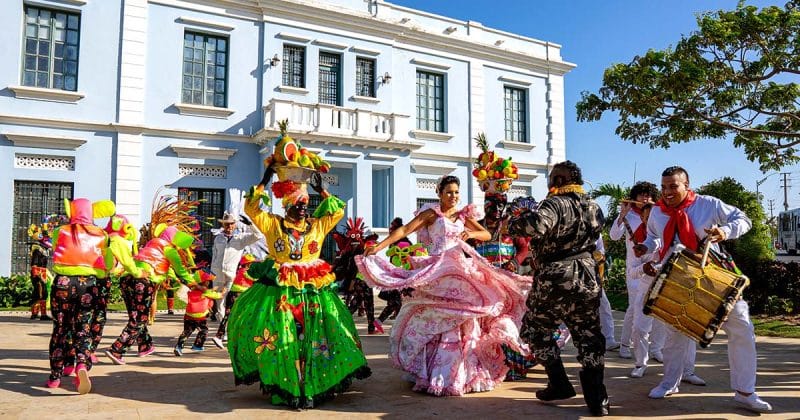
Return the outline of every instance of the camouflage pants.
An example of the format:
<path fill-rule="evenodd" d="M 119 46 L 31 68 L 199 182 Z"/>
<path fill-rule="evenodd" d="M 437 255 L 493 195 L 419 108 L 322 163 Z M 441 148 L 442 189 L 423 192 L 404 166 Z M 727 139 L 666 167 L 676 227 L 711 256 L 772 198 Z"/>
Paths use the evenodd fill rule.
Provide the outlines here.
<path fill-rule="evenodd" d="M 596 278 L 593 261 L 588 258 L 568 261 L 560 261 L 543 265 L 536 272 L 532 289 L 529 294 L 527 301 L 528 310 L 523 319 L 520 335 L 532 348 L 537 361 L 545 365 L 550 361 L 560 359 L 560 352 L 553 334 L 562 322 L 569 328 L 578 352 L 577 360 L 585 368 L 604 367 L 605 339 L 601 332 L 599 316 L 599 305 L 601 289 Z"/>

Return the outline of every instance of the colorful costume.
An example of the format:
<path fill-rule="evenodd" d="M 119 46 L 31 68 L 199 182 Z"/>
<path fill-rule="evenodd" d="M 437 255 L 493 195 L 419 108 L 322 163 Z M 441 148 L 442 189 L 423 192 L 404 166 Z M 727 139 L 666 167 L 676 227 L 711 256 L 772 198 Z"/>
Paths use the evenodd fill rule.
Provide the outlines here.
<path fill-rule="evenodd" d="M 191 350 L 200 351 L 204 350 L 204 344 L 208 333 L 207 318 L 213 306 L 214 300 L 221 298 L 220 293 L 210 289 L 204 290 L 192 290 L 188 292 L 188 300 L 184 317 L 184 329 L 180 336 L 174 349 L 175 356 L 181 356 L 186 339 L 196 330 L 199 330 Z M 205 279 L 198 278 L 196 283 L 206 283 Z M 197 274 L 202 273 L 198 271 Z"/>
<path fill-rule="evenodd" d="M 374 291 L 364 281 L 357 277 L 358 271 L 354 260 L 355 256 L 363 254 L 366 244 L 377 240 L 378 234 L 367 234 L 367 229 L 361 217 L 354 219 L 348 218 L 345 233 L 334 232 L 333 237 L 337 244 L 338 251 L 333 270 L 345 294 L 345 302 L 352 313 L 365 313 L 368 323 L 368 334 L 376 333 L 376 327 L 381 333 L 383 330 L 381 324 L 375 320 L 374 311 Z"/>
<path fill-rule="evenodd" d="M 52 276 L 47 268 L 49 258 L 52 247 L 50 236 L 50 229 L 67 223 L 69 221 L 62 216 L 56 215 L 52 215 L 45 218 L 42 225 L 33 224 L 28 228 L 28 236 L 36 242 L 31 243 L 29 255 L 30 256 L 32 289 L 31 304 L 31 319 L 39 318 L 45 321 L 52 320 L 47 314 L 47 304 L 48 290 L 52 282 Z"/>
<path fill-rule="evenodd" d="M 108 275 L 108 269 L 111 265 L 111 256 L 108 250 L 108 239 L 105 231 L 93 224 L 93 217 L 108 217 L 114 214 L 115 207 L 112 201 L 91 202 L 83 198 L 65 202 L 69 224 L 59 227 L 54 233 L 53 269 L 55 278 L 51 291 L 51 307 L 54 324 L 49 348 L 51 372 L 47 387 L 57 387 L 64 370 L 65 358 L 74 351 L 77 362 L 78 381 L 76 383 L 81 394 L 89 392 L 91 385 L 88 379 L 88 371 L 92 368 L 90 320 L 92 308 L 99 293 L 100 284 Z"/>
<path fill-rule="evenodd" d="M 267 198 L 261 187 L 252 189 L 245 202 L 245 211 L 255 225 L 265 236 L 270 258 L 259 264 L 258 281 L 239 297 L 231 312 L 228 327 L 228 346 L 236 384 L 260 383 L 263 391 L 272 395 L 272 404 L 284 404 L 294 407 L 310 408 L 348 387 L 353 377 L 364 378 L 371 375 L 350 313 L 331 286 L 335 279 L 330 265 L 319 258 L 325 236 L 344 215 L 344 202 L 334 196 L 327 196 L 317 208 L 312 219 L 306 219 L 303 212 L 297 225 L 286 218 L 262 211 L 259 202 Z M 277 197 L 283 199 L 284 208 L 292 212 L 309 201 L 304 182 L 291 182 L 282 169 L 277 172 L 281 181 L 271 186 Z M 324 198 L 327 194 L 321 187 L 321 177 L 311 178 Z M 289 149 L 288 136 L 282 136 L 279 151 Z M 289 155 L 280 157 L 281 161 L 292 159 Z M 268 166 L 266 181 L 272 176 Z"/>
<path fill-rule="evenodd" d="M 412 270 L 399 269 L 379 256 L 355 257 L 360 271 L 371 286 L 386 289 L 415 288 L 412 297 L 405 302 L 392 329 L 390 339 L 390 356 L 394 365 L 412 375 L 415 384 L 414 389 L 437 395 L 460 395 L 470 392 L 488 391 L 503 381 L 508 370 L 501 346 L 507 344 L 517 351 L 524 350 L 519 338 L 518 326 L 525 311 L 524 296 L 532 280 L 493 267 L 471 247 L 459 239 L 466 218 L 475 218 L 476 212 L 472 204 L 457 213 L 457 220 L 451 221 L 443 215 L 438 204 L 430 204 L 423 207 L 420 212 L 430 209 L 438 216 L 432 224 L 417 231 L 417 238 L 427 246 L 430 257 L 411 257 Z"/>

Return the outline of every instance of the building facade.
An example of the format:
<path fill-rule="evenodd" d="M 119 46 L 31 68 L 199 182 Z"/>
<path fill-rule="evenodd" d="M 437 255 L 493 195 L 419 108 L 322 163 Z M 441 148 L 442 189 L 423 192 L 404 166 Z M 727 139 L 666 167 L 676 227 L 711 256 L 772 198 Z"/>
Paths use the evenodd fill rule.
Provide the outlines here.
<path fill-rule="evenodd" d="M 0 132 L 0 194 L 8 198 L 0 203 L 0 255 L 0 275 L 27 270 L 27 226 L 45 214 L 63 212 L 62 198 L 113 199 L 119 212 L 139 224 L 147 222 L 154 197 L 165 192 L 203 199 L 200 214 L 215 219 L 260 178 L 281 120 L 288 119 L 290 134 L 334 165 L 326 178 L 331 191 L 347 202 L 348 216 L 359 216 L 380 233 L 394 216 L 409 220 L 420 205 L 436 198 L 434 187 L 437 178 L 450 173 L 461 178 L 464 201 L 480 202 L 483 196 L 469 173 L 477 151 L 471 138 L 482 131 L 499 154 L 512 157 L 521 170 L 510 195 L 545 195 L 547 167 L 565 158 L 563 76 L 575 66 L 561 59 L 560 46 L 485 27 L 477 22 L 456 20 L 375 0 L 8 0 L 0 17 Z"/>

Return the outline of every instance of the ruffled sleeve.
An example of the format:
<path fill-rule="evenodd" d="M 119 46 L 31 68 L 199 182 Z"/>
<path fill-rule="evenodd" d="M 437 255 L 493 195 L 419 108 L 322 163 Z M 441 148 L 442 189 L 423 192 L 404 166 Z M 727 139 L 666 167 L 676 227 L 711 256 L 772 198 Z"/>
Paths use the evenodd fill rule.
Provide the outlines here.
<path fill-rule="evenodd" d="M 474 219 L 479 220 L 484 218 L 484 213 L 482 207 L 475 206 L 474 204 L 469 204 L 461 210 L 459 215 L 462 220 L 469 218 L 473 218 Z"/>
<path fill-rule="evenodd" d="M 346 203 L 337 197 L 332 195 L 330 195 L 319 204 L 313 215 L 316 220 L 314 223 L 320 227 L 321 231 L 326 233 L 333 229 L 336 225 L 344 216 L 344 210 Z"/>

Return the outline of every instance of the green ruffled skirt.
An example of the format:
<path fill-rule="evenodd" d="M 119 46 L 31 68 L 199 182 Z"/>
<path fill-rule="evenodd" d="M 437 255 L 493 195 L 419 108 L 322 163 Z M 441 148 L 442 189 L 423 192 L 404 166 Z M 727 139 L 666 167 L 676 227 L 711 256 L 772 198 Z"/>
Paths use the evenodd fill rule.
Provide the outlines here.
<path fill-rule="evenodd" d="M 236 384 L 251 384 L 259 382 L 264 393 L 271 394 L 273 404 L 280 404 L 298 408 L 309 408 L 346 390 L 354 378 L 361 379 L 368 377 L 370 373 L 351 314 L 336 293 L 329 287 L 318 289 L 308 288 L 301 290 L 291 287 L 278 286 L 268 281 L 260 281 L 240 295 L 231 311 L 228 326 L 228 349 L 232 363 Z"/>

